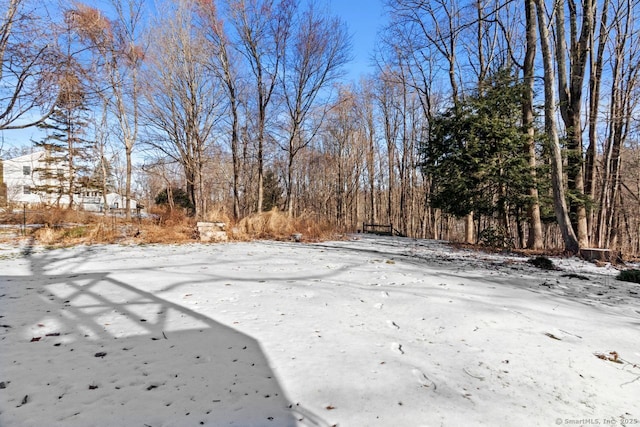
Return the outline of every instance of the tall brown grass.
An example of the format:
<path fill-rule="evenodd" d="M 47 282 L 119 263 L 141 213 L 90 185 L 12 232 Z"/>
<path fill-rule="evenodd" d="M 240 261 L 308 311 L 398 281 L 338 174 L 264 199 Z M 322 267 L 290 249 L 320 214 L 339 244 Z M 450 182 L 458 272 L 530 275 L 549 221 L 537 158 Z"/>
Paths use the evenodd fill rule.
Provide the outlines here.
<path fill-rule="evenodd" d="M 91 223 L 96 221 L 97 216 L 87 212 L 70 209 L 51 207 L 35 207 L 37 208 L 17 209 L 7 209 L 0 213 L 0 223 L 7 224 L 22 224 L 26 220 L 26 224 L 41 224 L 47 226 L 55 226 L 72 223 Z"/>
<path fill-rule="evenodd" d="M 30 228 L 25 231 L 40 244 L 51 246 L 67 246 L 79 244 L 124 243 L 138 244 L 153 243 L 163 244 L 188 243 L 197 241 L 196 220 L 180 210 L 154 209 L 151 217 L 127 222 L 122 218 L 111 215 L 106 216 L 64 209 L 29 210 L 27 224 L 40 224 L 41 228 Z M 277 210 L 251 215 L 235 223 L 229 218 L 224 209 L 218 209 L 209 213 L 206 220 L 225 223 L 230 240 L 247 241 L 258 239 L 291 240 L 294 235 L 302 241 L 316 241 L 336 238 L 335 230 L 328 223 L 318 220 L 312 215 L 308 214 L 293 218 Z M 16 231 L 23 220 L 22 214 L 12 213 L 11 222 L 1 218 L 2 222 L 16 225 Z"/>
<path fill-rule="evenodd" d="M 305 214 L 298 217 L 290 217 L 286 214 L 275 209 L 270 211 L 251 215 L 240 220 L 235 228 L 237 231 L 231 235 L 232 238 L 242 240 L 261 239 L 290 240 L 294 234 L 300 234 L 303 241 L 315 241 L 335 238 L 336 234 L 335 229 L 326 222 L 319 221 L 309 214 Z"/>
<path fill-rule="evenodd" d="M 117 230 L 110 225 L 103 222 L 94 223 L 61 227 L 55 227 L 47 226 L 37 229 L 32 232 L 32 236 L 39 243 L 50 246 L 68 246 L 80 244 L 115 243 L 118 239 L 118 235 Z"/>

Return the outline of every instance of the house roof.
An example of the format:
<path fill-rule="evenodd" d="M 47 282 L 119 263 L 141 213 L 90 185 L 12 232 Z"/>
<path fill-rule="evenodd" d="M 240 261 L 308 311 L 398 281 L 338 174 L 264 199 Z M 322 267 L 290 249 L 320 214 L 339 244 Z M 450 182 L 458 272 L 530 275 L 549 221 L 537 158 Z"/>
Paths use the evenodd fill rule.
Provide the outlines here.
<path fill-rule="evenodd" d="M 13 158 L 4 160 L 5 164 L 7 162 L 14 162 L 18 163 L 27 161 L 31 161 L 38 160 L 45 156 L 45 151 L 37 151 L 32 153 Z"/>

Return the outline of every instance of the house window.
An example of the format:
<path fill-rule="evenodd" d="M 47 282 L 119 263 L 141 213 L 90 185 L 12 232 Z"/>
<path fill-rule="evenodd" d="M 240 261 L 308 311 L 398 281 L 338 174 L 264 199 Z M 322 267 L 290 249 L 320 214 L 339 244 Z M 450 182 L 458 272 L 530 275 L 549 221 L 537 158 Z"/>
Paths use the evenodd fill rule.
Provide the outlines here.
<path fill-rule="evenodd" d="M 26 176 L 30 176 L 31 174 L 31 167 L 29 166 L 23 166 L 23 175 Z"/>
<path fill-rule="evenodd" d="M 29 186 L 23 186 L 23 194 L 26 195 L 31 194 L 31 187 Z"/>

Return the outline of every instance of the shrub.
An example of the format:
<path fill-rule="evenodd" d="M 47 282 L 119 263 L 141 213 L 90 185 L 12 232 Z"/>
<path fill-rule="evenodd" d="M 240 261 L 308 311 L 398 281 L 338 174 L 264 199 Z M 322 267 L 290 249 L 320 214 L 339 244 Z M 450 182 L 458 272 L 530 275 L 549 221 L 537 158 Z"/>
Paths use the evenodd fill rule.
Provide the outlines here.
<path fill-rule="evenodd" d="M 623 281 L 631 282 L 640 284 L 640 270 L 636 269 L 630 269 L 628 270 L 624 270 L 620 272 L 616 278 L 617 279 Z"/>
<path fill-rule="evenodd" d="M 546 270 L 556 270 L 557 268 L 554 264 L 549 258 L 543 256 L 539 256 L 528 260 L 527 262 L 533 265 L 538 268 Z"/>
<path fill-rule="evenodd" d="M 155 202 L 158 205 L 169 205 L 169 193 L 171 194 L 173 203 L 178 207 L 184 208 L 188 211 L 192 211 L 194 208 L 193 204 L 189 197 L 189 195 L 186 191 L 181 188 L 173 188 L 170 192 L 166 188 L 156 195 Z"/>
<path fill-rule="evenodd" d="M 513 238 L 509 234 L 503 227 L 489 227 L 482 230 L 479 234 L 478 239 L 480 244 L 491 248 L 512 249 L 514 246 Z"/>

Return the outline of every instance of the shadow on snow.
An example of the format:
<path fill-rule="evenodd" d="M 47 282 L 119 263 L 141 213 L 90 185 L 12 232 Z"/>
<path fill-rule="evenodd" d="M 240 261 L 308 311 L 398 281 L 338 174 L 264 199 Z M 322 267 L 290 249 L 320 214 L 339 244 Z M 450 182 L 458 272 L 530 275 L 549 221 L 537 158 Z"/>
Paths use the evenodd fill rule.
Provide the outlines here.
<path fill-rule="evenodd" d="M 23 254 L 29 265 L 30 275 L 0 275 L 0 299 L 2 303 L 1 378 L 5 388 L 0 391 L 0 425 L 5 426 L 162 426 L 194 425 L 281 426 L 297 426 L 296 419 L 303 419 L 303 425 L 327 425 L 322 420 L 302 407 L 290 404 L 257 340 L 232 328 L 117 279 L 107 271 L 83 273 L 72 268 L 65 274 L 53 274 L 50 267 L 61 262 L 72 262 L 79 267 L 85 258 L 75 253 L 67 259 L 62 251 L 32 253 L 29 246 Z"/>

